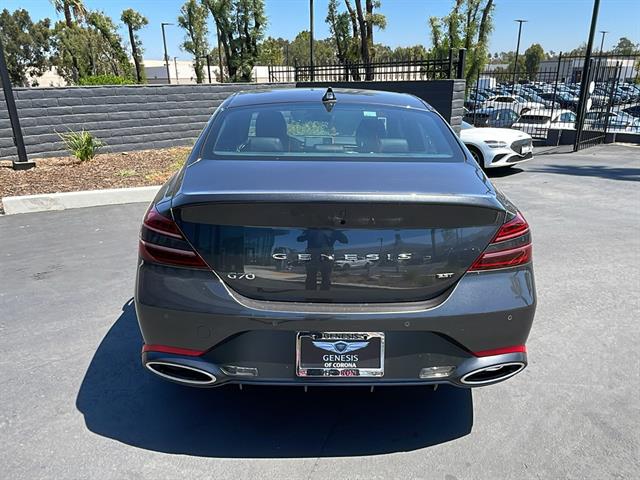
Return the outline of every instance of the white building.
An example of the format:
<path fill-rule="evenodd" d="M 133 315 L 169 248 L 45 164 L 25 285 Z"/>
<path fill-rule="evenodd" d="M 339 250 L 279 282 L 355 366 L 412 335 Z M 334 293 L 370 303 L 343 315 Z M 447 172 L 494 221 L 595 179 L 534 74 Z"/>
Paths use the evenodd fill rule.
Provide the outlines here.
<path fill-rule="evenodd" d="M 169 61 L 169 73 L 171 84 L 196 84 L 196 79 L 195 71 L 192 60 L 180 60 L 174 59 Z M 148 84 L 167 84 L 167 69 L 164 60 L 144 60 L 144 64 Z M 252 74 L 252 81 L 256 83 L 265 83 L 269 82 L 268 66 L 254 66 Z M 219 68 L 217 62 L 210 64 L 210 73 L 211 83 L 219 83 Z M 204 83 L 209 83 L 209 77 L 206 64 L 204 66 Z"/>

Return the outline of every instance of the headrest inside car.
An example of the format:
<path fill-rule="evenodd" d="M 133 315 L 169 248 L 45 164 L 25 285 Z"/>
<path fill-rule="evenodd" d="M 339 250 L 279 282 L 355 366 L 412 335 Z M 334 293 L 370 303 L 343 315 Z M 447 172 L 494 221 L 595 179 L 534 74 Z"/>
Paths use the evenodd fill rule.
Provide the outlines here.
<path fill-rule="evenodd" d="M 381 138 L 380 141 L 380 153 L 405 153 L 409 151 L 409 146 L 407 140 L 402 138 Z"/>
<path fill-rule="evenodd" d="M 248 141 L 246 145 L 245 151 L 256 152 L 280 152 L 284 151 L 282 143 L 280 139 L 275 137 L 251 137 Z"/>
<path fill-rule="evenodd" d="M 344 146 L 342 145 L 330 144 L 319 144 L 314 146 L 314 151 L 321 152 L 323 152 L 344 153 Z"/>

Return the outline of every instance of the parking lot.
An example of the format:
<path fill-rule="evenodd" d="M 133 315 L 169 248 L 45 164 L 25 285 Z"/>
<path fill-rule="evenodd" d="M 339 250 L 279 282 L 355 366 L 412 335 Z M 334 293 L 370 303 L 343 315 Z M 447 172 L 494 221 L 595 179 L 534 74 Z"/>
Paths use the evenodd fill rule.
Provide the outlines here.
<path fill-rule="evenodd" d="M 306 393 L 300 388 L 191 389 L 159 381 L 141 368 L 139 357 L 141 340 L 132 303 L 138 229 L 145 205 L 134 204 L 0 217 L 0 342 L 1 359 L 0 463 L 3 478 L 219 478 L 475 479 L 638 478 L 640 438 L 639 300 L 640 282 L 640 147 L 607 144 L 574 154 L 544 154 L 517 168 L 492 174 L 493 181 L 521 208 L 532 227 L 539 307 L 529 343 L 529 369 L 505 383 L 471 391 L 452 387 L 399 389 L 313 388 Z"/>

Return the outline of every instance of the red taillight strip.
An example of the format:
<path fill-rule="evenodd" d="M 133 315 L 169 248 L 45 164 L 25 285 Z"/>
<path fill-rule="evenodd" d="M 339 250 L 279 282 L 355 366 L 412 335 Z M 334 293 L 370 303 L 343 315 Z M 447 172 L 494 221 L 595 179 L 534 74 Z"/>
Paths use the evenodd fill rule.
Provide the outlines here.
<path fill-rule="evenodd" d="M 145 240 L 140 240 L 140 242 L 144 247 L 156 249 L 165 252 L 177 255 L 183 255 L 189 257 L 195 257 L 198 255 L 194 252 L 189 250 L 182 250 L 150 243 L 143 241 Z"/>
<path fill-rule="evenodd" d="M 205 353 L 207 350 L 202 350 L 188 349 L 168 346 L 162 345 L 152 345 L 144 344 L 142 348 L 142 352 L 154 352 L 167 353 L 188 356 L 199 356 Z"/>
<path fill-rule="evenodd" d="M 491 243 L 498 243 L 521 236 L 528 232 L 529 226 L 521 213 L 517 212 L 515 217 L 501 226 Z"/>
<path fill-rule="evenodd" d="M 178 234 L 156 228 L 145 222 L 146 223 L 143 223 L 144 227 L 157 233 L 175 238 L 183 240 L 185 238 L 180 234 Z"/>
<path fill-rule="evenodd" d="M 159 213 L 155 206 L 152 206 L 147 212 L 143 221 L 144 226 L 158 233 L 176 238 L 183 239 L 183 236 L 178 227 L 173 220 Z"/>
<path fill-rule="evenodd" d="M 199 268 L 208 268 L 208 266 L 200 256 L 196 252 L 189 250 L 181 250 L 149 243 L 143 240 L 139 240 L 139 255 L 145 260 L 152 262 L 169 265 L 176 266 Z"/>
<path fill-rule="evenodd" d="M 493 239 L 482 254 L 475 260 L 468 271 L 478 271 L 512 267 L 525 264 L 530 262 L 532 258 L 532 251 L 530 231 L 528 224 L 520 212 L 517 212 L 514 218 L 501 226 Z"/>
<path fill-rule="evenodd" d="M 521 247 L 511 249 L 492 252 L 485 252 L 473 263 L 469 270 L 471 271 L 504 268 L 520 265 L 530 262 L 532 257 L 532 244 L 528 244 Z"/>
<path fill-rule="evenodd" d="M 494 349 L 485 350 L 474 352 L 472 352 L 474 356 L 479 357 L 484 357 L 498 355 L 513 353 L 527 353 L 526 345 L 518 345 L 516 346 L 506 347 Z"/>

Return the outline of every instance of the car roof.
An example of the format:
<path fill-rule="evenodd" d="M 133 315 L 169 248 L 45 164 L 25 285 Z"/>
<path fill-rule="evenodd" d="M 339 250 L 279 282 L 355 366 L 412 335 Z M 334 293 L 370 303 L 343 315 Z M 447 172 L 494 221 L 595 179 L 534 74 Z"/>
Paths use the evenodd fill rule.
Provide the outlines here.
<path fill-rule="evenodd" d="M 505 107 L 501 108 L 483 107 L 481 107 L 467 113 L 465 116 L 471 116 L 475 113 L 487 114 L 505 111 L 510 111 L 516 113 L 512 108 Z"/>
<path fill-rule="evenodd" d="M 558 114 L 572 112 L 571 110 L 565 109 L 532 109 L 522 114 L 522 116 L 551 116 L 551 113 Z"/>
<path fill-rule="evenodd" d="M 224 107 L 232 108 L 244 106 L 275 103 L 312 102 L 321 102 L 323 95 L 327 92 L 327 87 L 317 87 L 313 88 L 291 88 L 241 91 L 229 98 Z M 432 107 L 417 97 L 410 94 L 375 90 L 332 88 L 337 102 L 359 103 L 407 107 L 433 111 Z"/>

